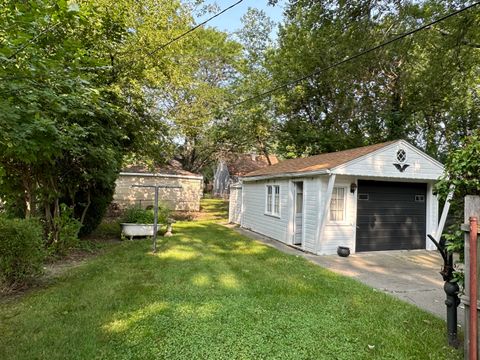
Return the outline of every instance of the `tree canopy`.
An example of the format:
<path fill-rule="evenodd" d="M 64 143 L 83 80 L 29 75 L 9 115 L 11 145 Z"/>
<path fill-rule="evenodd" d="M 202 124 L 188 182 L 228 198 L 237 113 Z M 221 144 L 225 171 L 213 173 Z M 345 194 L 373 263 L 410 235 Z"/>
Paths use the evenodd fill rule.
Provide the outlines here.
<path fill-rule="evenodd" d="M 410 30 L 457 10 L 463 3 L 448 1 L 335 1 L 291 0 L 286 7 L 284 21 L 279 29 L 277 46 L 267 51 L 265 66 L 272 81 L 268 89 L 295 82 L 271 94 L 261 101 L 256 99 L 244 105 L 246 112 L 266 102 L 275 113 L 275 127 L 278 131 L 273 142 L 277 152 L 285 157 L 295 157 L 337 150 L 400 138 L 409 140 L 435 157 L 443 159 L 448 151 L 457 146 L 469 130 L 479 127 L 479 78 L 480 14 L 473 9 L 454 16 L 433 26 L 346 63 L 324 71 L 319 71 L 341 60 L 354 55 Z M 294 81 L 311 73 L 317 73 L 299 82 Z"/>
<path fill-rule="evenodd" d="M 0 194 L 11 214 L 19 216 L 43 216 L 51 243 L 59 242 L 61 213 L 70 211 L 87 232 L 95 226 L 111 199 L 117 175 L 125 161 L 163 162 L 175 158 L 188 170 L 208 174 L 217 158 L 224 153 L 253 151 L 266 155 L 274 153 L 284 158 L 304 156 L 401 138 L 408 140 L 441 160 L 480 124 L 480 14 L 475 11 L 466 11 L 419 32 L 328 70 L 320 70 L 458 9 L 462 2 L 446 0 L 400 1 L 345 0 L 337 1 L 289 0 L 275 40 L 270 37 L 276 24 L 262 11 L 250 9 L 242 19 L 243 27 L 237 34 L 228 34 L 208 26 L 201 27 L 178 41 L 170 41 L 195 26 L 195 13 L 204 1 L 156 0 L 132 0 L 24 1 L 2 0 L 0 11 L 0 149 Z"/>
<path fill-rule="evenodd" d="M 40 215 L 44 217 L 49 240 L 53 244 L 60 242 L 62 203 L 67 205 L 86 230 L 91 230 L 100 219 L 113 194 L 115 180 L 126 156 L 151 159 L 159 163 L 173 156 L 174 143 L 171 138 L 179 135 L 171 128 L 181 128 L 183 136 L 191 136 L 189 126 L 207 121 L 206 109 L 221 96 L 221 85 L 230 69 L 238 45 L 226 39 L 226 35 L 212 29 L 201 30 L 196 35 L 164 47 L 168 41 L 193 26 L 194 22 L 190 9 L 179 1 L 136 0 L 30 1 L 21 2 L 4 0 L 0 12 L 0 21 L 4 25 L 0 30 L 0 96 L 0 197 L 5 200 L 11 213 L 27 217 Z M 169 109 L 169 102 L 175 105 Z"/>

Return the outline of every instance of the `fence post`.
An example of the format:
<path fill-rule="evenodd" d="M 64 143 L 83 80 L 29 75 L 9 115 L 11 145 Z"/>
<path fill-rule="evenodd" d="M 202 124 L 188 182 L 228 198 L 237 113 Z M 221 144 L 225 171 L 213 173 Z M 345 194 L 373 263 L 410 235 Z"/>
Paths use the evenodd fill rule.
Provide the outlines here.
<path fill-rule="evenodd" d="M 480 304 L 477 300 L 477 304 L 470 304 L 470 264 L 472 260 L 470 257 L 470 218 L 473 217 L 480 219 L 480 196 L 472 196 L 470 195 L 465 197 L 464 212 L 464 225 L 462 225 L 462 229 L 465 233 L 465 258 L 464 262 L 465 280 L 465 293 L 462 297 L 462 302 L 465 308 L 465 326 L 464 330 L 465 334 L 465 345 L 464 349 L 465 359 L 478 359 L 479 338 L 476 339 L 477 347 L 476 345 L 477 354 L 470 354 L 471 345 L 470 342 L 470 311 L 472 310 L 477 312 L 477 335 L 478 333 L 478 317 L 480 308 Z M 477 254 L 476 265 L 477 279 L 478 279 L 480 259 L 479 260 L 480 249 L 479 242 L 477 242 Z M 479 285 L 477 281 L 477 292 L 478 294 Z"/>

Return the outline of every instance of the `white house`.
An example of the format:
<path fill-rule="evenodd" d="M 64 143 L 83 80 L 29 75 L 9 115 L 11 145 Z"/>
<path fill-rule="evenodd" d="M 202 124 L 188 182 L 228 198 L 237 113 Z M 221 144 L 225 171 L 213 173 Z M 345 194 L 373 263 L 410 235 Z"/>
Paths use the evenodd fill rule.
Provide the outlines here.
<path fill-rule="evenodd" d="M 443 165 L 404 140 L 398 140 L 349 150 L 284 161 L 268 167 L 251 172 L 242 178 L 242 184 L 231 191 L 230 222 L 239 223 L 242 227 L 316 254 L 335 254 L 338 246 L 350 247 L 351 252 L 410 249 L 435 249 L 434 244 L 427 238 L 427 234 L 436 234 L 438 226 L 438 201 L 432 190 L 435 182 L 443 173 Z"/>

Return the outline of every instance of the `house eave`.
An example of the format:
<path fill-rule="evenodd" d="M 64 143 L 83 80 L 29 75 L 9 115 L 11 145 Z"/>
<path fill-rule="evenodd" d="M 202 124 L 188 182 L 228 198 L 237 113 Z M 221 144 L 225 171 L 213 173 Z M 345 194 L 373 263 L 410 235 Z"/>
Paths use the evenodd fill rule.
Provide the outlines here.
<path fill-rule="evenodd" d="M 242 177 L 240 178 L 242 182 L 251 182 L 256 181 L 273 179 L 292 178 L 297 178 L 301 177 L 321 175 L 327 174 L 331 173 L 329 169 L 321 169 L 323 170 L 311 171 L 291 173 L 286 173 L 267 175 L 263 175 L 247 177 Z"/>

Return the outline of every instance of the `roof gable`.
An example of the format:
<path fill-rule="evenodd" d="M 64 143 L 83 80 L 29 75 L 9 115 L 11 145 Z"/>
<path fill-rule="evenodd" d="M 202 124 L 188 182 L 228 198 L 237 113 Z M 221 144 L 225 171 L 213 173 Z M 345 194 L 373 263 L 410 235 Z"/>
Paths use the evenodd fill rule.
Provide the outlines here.
<path fill-rule="evenodd" d="M 444 169 L 442 164 L 406 141 L 400 140 L 392 143 L 376 151 L 365 156 L 360 157 L 331 169 L 331 171 L 337 174 L 378 177 L 387 177 L 413 179 L 436 180 L 443 174 Z M 397 152 L 401 150 L 405 152 L 406 159 L 402 162 L 397 159 Z"/>
<path fill-rule="evenodd" d="M 316 155 L 308 157 L 286 160 L 274 165 L 267 167 L 248 173 L 245 177 L 268 176 L 273 176 L 283 174 L 308 173 L 323 170 L 328 170 L 369 154 L 393 143 L 397 141 L 391 141 L 383 143 L 362 147 L 341 151 Z"/>
<path fill-rule="evenodd" d="M 435 180 L 443 173 L 443 165 L 403 139 L 383 143 L 336 152 L 323 154 L 302 158 L 287 160 L 271 166 L 248 173 L 245 179 L 259 177 L 265 178 L 283 176 L 292 176 L 298 174 L 306 174 L 325 171 L 330 171 L 337 174 L 377 177 L 383 177 L 421 179 Z M 396 154 L 399 149 L 404 149 L 408 155 L 405 163 L 399 164 L 400 170 L 396 165 Z"/>

